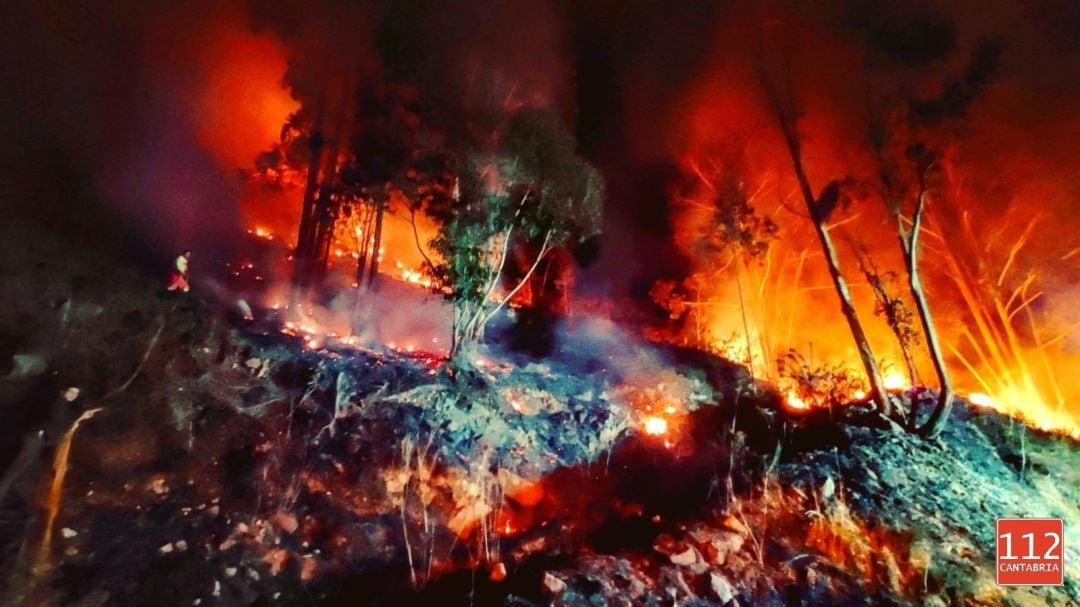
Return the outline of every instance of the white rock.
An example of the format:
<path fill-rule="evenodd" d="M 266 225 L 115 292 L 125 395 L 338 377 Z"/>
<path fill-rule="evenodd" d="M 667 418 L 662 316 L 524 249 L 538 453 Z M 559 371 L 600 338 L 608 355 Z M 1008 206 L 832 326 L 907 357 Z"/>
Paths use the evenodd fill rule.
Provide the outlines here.
<path fill-rule="evenodd" d="M 734 591 L 727 579 L 718 573 L 712 572 L 710 575 L 710 586 L 713 593 L 718 600 L 723 605 L 727 605 L 730 601 L 737 605 L 734 598 Z"/>
<path fill-rule="evenodd" d="M 549 572 L 544 572 L 543 585 L 545 590 L 552 595 L 559 595 L 566 590 L 567 585 L 563 580 Z"/>
<path fill-rule="evenodd" d="M 164 545 L 159 548 L 159 552 L 162 554 L 168 554 L 174 552 L 174 546 L 171 542 Z"/>
<path fill-rule="evenodd" d="M 74 530 L 66 527 L 61 529 L 61 536 L 66 539 L 71 539 L 79 534 Z"/>
<path fill-rule="evenodd" d="M 835 484 L 831 476 L 830 477 L 826 477 L 826 479 L 822 485 L 821 490 L 821 494 L 824 499 L 828 499 L 832 497 L 835 493 Z"/>
<path fill-rule="evenodd" d="M 12 369 L 8 377 L 15 379 L 30 377 L 39 375 L 43 373 L 47 370 L 47 365 L 43 357 L 33 354 L 16 354 L 12 356 Z"/>
<path fill-rule="evenodd" d="M 229 567 L 224 570 L 225 575 L 227 578 L 231 578 L 235 576 L 237 572 L 237 568 L 235 567 Z"/>
<path fill-rule="evenodd" d="M 671 554 L 669 558 L 673 564 L 681 566 L 690 566 L 697 562 L 698 558 L 696 550 L 692 547 L 688 547 L 686 550 L 680 553 Z"/>

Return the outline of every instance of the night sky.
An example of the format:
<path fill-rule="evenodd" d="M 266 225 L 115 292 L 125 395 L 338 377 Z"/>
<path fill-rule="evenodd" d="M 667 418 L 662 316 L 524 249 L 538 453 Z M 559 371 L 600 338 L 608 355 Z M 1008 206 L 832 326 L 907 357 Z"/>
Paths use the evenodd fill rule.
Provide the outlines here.
<path fill-rule="evenodd" d="M 701 86 L 733 63 L 748 64 L 773 52 L 770 29 L 775 23 L 795 24 L 781 43 L 813 69 L 848 62 L 889 74 L 933 73 L 935 83 L 960 69 L 979 39 L 1004 40 L 1003 64 L 994 86 L 1007 88 L 979 118 L 1001 135 L 985 139 L 1055 171 L 1064 192 L 1076 187 L 1074 154 L 1080 90 L 1080 4 L 1066 0 L 1011 2 L 725 2 L 428 2 L 413 0 L 387 3 L 229 3 L 210 9 L 198 3 L 98 2 L 7 2 L 0 27 L 0 113 L 3 204 L 14 212 L 92 240 L 98 232 L 113 241 L 119 225 L 139 242 L 212 247 L 236 227 L 237 171 L 195 135 L 206 109 L 188 103 L 207 78 L 205 35 L 224 21 L 278 41 L 292 67 L 314 64 L 311 36 L 342 39 L 334 69 L 406 74 L 448 102 L 469 83 L 463 65 L 517 74 L 537 99 L 558 109 L 576 131 L 581 153 L 603 170 L 607 183 L 606 232 L 586 273 L 595 289 L 640 296 L 656 276 L 680 272 L 687 262 L 672 244 L 669 199 L 684 173 L 680 160 L 694 138 L 691 99 L 700 99 Z M 837 103 L 826 113 L 843 114 L 854 95 L 839 78 L 832 85 Z M 849 56 L 830 57 L 841 46 Z"/>

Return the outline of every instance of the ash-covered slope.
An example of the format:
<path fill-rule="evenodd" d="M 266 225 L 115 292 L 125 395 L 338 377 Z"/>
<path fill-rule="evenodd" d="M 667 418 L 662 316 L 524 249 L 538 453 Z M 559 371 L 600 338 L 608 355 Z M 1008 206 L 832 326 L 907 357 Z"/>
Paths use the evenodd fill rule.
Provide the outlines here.
<path fill-rule="evenodd" d="M 775 395 L 754 389 L 737 367 L 701 355 L 626 345 L 539 361 L 486 351 L 456 370 L 426 356 L 352 349 L 307 349 L 302 339 L 235 323 L 192 298 L 165 298 L 152 280 L 27 229 L 5 229 L 0 245 L 5 279 L 0 317 L 6 377 L 1 382 L 3 476 L 1 542 L 8 604 L 135 605 L 381 604 L 750 605 L 879 604 L 1072 604 L 1078 599 L 1077 544 L 1080 452 L 1072 441 L 1033 432 L 1018 422 L 960 405 L 942 439 L 928 442 L 906 435 L 857 407 L 796 418 L 780 409 Z M 1071 567 L 1065 587 L 1001 590 L 993 584 L 992 535 L 996 516 L 1064 516 Z M 643 421 L 650 415 L 668 415 L 663 433 L 647 435 Z M 75 419 L 97 409 L 73 434 Z M 81 389 L 73 400 L 61 395 L 69 386 Z M 57 489 L 55 463 L 66 469 Z M 54 516 L 49 542 L 43 527 Z"/>

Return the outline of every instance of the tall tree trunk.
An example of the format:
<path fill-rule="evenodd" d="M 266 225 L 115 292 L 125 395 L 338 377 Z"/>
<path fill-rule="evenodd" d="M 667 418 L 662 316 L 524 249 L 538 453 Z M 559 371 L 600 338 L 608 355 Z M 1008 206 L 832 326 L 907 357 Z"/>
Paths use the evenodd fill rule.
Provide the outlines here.
<path fill-rule="evenodd" d="M 847 283 L 841 272 L 838 255 L 826 224 L 827 218 L 822 216 L 819 201 L 814 195 L 803 165 L 800 146 L 795 124 L 780 111 L 778 118 L 792 159 L 797 180 L 812 220 L 827 263 L 830 276 L 840 301 L 841 311 L 845 318 L 854 339 L 870 385 L 871 392 L 883 415 L 890 416 L 892 411 L 892 404 L 863 327 L 860 321 Z"/>
<path fill-rule="evenodd" d="M 901 232 L 901 243 L 904 248 L 906 268 L 908 273 L 910 290 L 927 340 L 927 345 L 935 371 L 938 377 L 940 392 L 936 405 L 926 422 L 918 431 L 922 436 L 935 437 L 942 431 L 947 423 L 953 400 L 953 389 L 933 322 L 931 312 L 923 288 L 918 270 L 919 240 L 922 220 L 925 210 L 927 193 L 924 178 L 920 174 L 920 188 L 915 209 L 913 213 L 911 230 L 906 239 L 903 234 L 903 225 L 898 225 Z"/>
<path fill-rule="evenodd" d="M 907 340 L 904 335 L 901 327 L 888 310 L 897 304 L 890 296 L 881 278 L 875 265 L 867 252 L 859 245 L 852 241 L 852 247 L 858 257 L 860 268 L 872 289 L 879 304 L 885 308 L 886 319 L 896 339 L 906 369 L 910 384 L 914 386 L 918 383 L 918 376 L 915 362 Z M 902 251 L 907 255 L 906 242 L 902 228 L 899 233 Z"/>
<path fill-rule="evenodd" d="M 367 284 L 369 288 L 375 285 L 378 272 L 383 222 L 386 200 L 381 198 L 377 202 L 373 238 Z"/>
<path fill-rule="evenodd" d="M 363 204 L 358 212 L 361 213 L 359 221 L 360 229 L 360 235 L 358 238 L 358 250 L 356 274 L 356 283 L 358 288 L 363 288 L 365 284 L 365 280 L 369 248 L 371 239 L 369 235 L 370 233 L 373 212 L 369 205 Z"/>
<path fill-rule="evenodd" d="M 311 263 L 311 277 L 321 276 L 326 272 L 333 237 L 335 214 L 332 208 L 333 200 L 330 190 L 337 173 L 337 158 L 331 158 L 326 168 L 315 206 L 315 236 L 310 257 Z"/>
<path fill-rule="evenodd" d="M 747 365 L 752 383 L 756 380 L 753 362 L 751 336 L 747 316 L 742 281 L 740 275 L 740 262 L 737 251 L 732 251 L 736 258 L 734 260 L 734 268 L 738 293 L 741 316 L 747 350 Z"/>
<path fill-rule="evenodd" d="M 297 239 L 297 245 L 294 257 L 294 283 L 300 286 L 307 285 L 310 270 L 310 254 L 313 246 L 314 230 L 316 221 L 315 198 L 318 187 L 318 179 L 321 168 L 321 160 L 324 141 L 321 134 L 316 129 L 309 138 L 310 157 L 307 177 L 304 191 L 301 216 Z"/>

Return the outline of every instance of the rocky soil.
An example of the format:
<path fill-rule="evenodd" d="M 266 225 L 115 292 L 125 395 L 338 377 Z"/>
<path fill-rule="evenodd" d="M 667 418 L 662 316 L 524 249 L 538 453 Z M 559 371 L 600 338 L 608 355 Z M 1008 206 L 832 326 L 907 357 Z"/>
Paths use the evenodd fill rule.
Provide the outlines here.
<path fill-rule="evenodd" d="M 0 512 L 5 604 L 46 605 L 402 605 L 827 605 L 1070 605 L 1080 603 L 1080 451 L 1076 443 L 966 405 L 957 407 L 946 434 L 931 442 L 909 436 L 859 406 L 795 417 L 735 365 L 693 353 L 639 344 L 621 334 L 599 349 L 569 345 L 553 357 L 538 359 L 492 350 L 476 351 L 468 364 L 453 368 L 423 354 L 305 343 L 280 332 L 269 318 L 248 323 L 195 297 L 167 297 L 153 280 L 110 258 L 95 257 L 31 229 L 11 225 L 0 236 L 0 375 Z M 993 584 L 994 519 L 1003 516 L 1052 516 L 1066 518 L 1067 582 L 1063 587 L 1004 589 Z M 644 417 L 665 415 L 669 431 L 656 437 L 643 432 Z M 54 464 L 69 446 L 66 471 L 56 491 Z"/>

